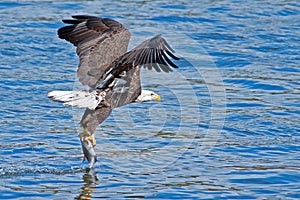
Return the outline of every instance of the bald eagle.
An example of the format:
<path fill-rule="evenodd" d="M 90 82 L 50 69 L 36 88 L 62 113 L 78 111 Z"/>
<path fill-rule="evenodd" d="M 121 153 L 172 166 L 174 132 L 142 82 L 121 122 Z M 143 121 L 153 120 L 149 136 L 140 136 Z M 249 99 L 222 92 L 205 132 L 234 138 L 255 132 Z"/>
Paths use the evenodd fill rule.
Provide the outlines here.
<path fill-rule="evenodd" d="M 174 55 L 174 51 L 162 36 L 158 35 L 146 40 L 136 47 L 129 51 L 127 50 L 131 34 L 129 30 L 122 24 L 112 19 L 93 16 L 81 15 L 77 15 L 71 17 L 73 19 L 61 20 L 68 25 L 63 27 L 58 30 L 58 34 L 59 38 L 66 40 L 77 47 L 76 52 L 79 57 L 79 63 L 77 73 L 78 80 L 84 85 L 88 86 L 90 90 L 72 91 L 51 91 L 46 95 L 53 100 L 62 102 L 67 105 L 86 109 L 79 124 L 83 127 L 83 131 L 80 136 L 84 157 L 90 163 L 89 167 L 92 168 L 97 159 L 94 149 L 96 142 L 94 135 L 97 126 L 105 120 L 110 114 L 113 109 L 125 105 L 135 102 L 141 102 L 155 100 L 160 100 L 160 96 L 152 91 L 146 90 L 142 90 L 140 80 L 140 70 L 142 67 L 150 70 L 153 69 L 159 72 L 171 72 L 173 68 L 179 68 L 171 60 L 171 58 L 177 60 L 180 59 Z"/>

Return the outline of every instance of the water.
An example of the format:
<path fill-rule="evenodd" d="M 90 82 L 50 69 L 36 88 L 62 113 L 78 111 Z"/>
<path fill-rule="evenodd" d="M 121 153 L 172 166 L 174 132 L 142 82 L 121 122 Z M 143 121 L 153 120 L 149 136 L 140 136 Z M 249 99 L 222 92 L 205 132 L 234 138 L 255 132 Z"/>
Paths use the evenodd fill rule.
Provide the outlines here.
<path fill-rule="evenodd" d="M 299 66 L 300 51 L 299 40 L 300 4 L 295 1 L 213 1 L 138 1 L 134 2 L 120 1 L 25 1 L 0 1 L 1 80 L 0 85 L 1 99 L 0 168 L 0 199 L 91 199 L 115 197 L 167 199 L 171 198 L 232 199 L 300 199 L 299 114 L 300 85 Z M 47 99 L 47 91 L 55 89 L 72 89 L 80 86 L 74 80 L 78 60 L 73 46 L 57 38 L 56 31 L 63 24 L 59 21 L 74 14 L 90 14 L 114 18 L 120 21 L 132 30 L 134 38 L 140 41 L 159 32 L 166 36 L 169 42 L 183 59 L 179 62 L 180 68 L 172 74 L 159 74 L 143 72 L 144 87 L 158 92 L 162 97 L 162 101 L 131 105 L 117 110 L 96 130 L 98 161 L 93 171 L 86 170 L 87 164 L 82 165 L 81 146 L 77 135 L 80 130 L 77 124 L 83 110 L 73 109 Z"/>

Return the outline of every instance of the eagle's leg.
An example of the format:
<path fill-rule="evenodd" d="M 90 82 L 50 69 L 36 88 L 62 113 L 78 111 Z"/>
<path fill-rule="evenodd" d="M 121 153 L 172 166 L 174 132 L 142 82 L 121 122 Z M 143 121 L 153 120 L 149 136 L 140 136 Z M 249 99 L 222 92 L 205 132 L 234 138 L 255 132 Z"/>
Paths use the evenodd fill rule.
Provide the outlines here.
<path fill-rule="evenodd" d="M 94 148 L 92 148 L 96 145 L 96 141 L 94 137 L 94 133 L 89 133 L 89 131 L 88 130 L 84 128 L 83 132 L 80 135 L 80 139 L 82 146 L 84 157 L 84 159 L 87 159 L 90 164 L 90 167 L 91 169 L 97 160 L 97 157 L 94 151 Z"/>
<path fill-rule="evenodd" d="M 85 127 L 83 130 L 83 133 L 80 134 L 80 137 L 82 141 L 84 140 L 88 141 L 87 140 L 91 141 L 91 142 L 94 148 L 95 145 L 96 147 L 96 140 L 94 136 L 94 133 L 89 133 L 87 129 Z"/>

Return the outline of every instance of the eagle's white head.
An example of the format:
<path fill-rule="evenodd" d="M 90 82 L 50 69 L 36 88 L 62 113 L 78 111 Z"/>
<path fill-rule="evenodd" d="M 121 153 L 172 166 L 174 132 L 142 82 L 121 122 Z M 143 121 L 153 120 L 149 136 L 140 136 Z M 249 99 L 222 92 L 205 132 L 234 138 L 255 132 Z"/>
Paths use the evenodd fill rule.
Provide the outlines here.
<path fill-rule="evenodd" d="M 152 101 L 154 100 L 159 101 L 160 101 L 160 96 L 152 91 L 148 90 L 142 90 L 141 93 L 136 100 L 136 102 Z"/>

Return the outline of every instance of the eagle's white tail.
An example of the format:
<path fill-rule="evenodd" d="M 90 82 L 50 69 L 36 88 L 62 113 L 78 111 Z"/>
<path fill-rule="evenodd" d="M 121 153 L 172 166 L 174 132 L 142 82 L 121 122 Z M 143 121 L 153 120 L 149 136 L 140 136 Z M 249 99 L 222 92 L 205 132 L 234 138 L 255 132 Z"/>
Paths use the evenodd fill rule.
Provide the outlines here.
<path fill-rule="evenodd" d="M 52 91 L 47 94 L 47 96 L 53 100 L 59 101 L 64 103 L 64 105 L 68 105 L 81 108 L 88 108 L 93 110 L 97 109 L 96 108 L 102 100 L 103 99 L 101 95 L 99 95 L 96 91 L 90 92 L 86 90 L 81 90 L 83 91 Z"/>

